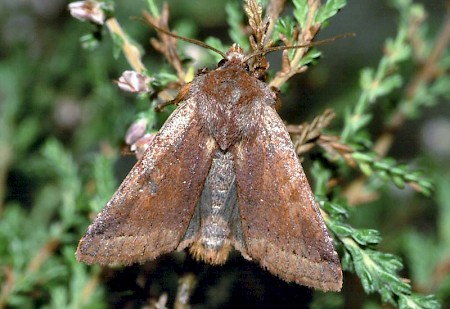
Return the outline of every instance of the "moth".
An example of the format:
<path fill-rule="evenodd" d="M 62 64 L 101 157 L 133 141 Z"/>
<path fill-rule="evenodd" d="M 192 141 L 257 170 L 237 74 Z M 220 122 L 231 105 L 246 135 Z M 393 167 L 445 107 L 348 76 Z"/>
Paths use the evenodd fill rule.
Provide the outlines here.
<path fill-rule="evenodd" d="M 164 124 L 140 160 L 136 163 L 104 209 L 96 218 L 80 241 L 76 254 L 78 260 L 90 264 L 123 264 L 142 263 L 166 253 L 187 248 L 196 259 L 212 264 L 224 264 L 233 247 L 245 258 L 256 262 L 273 274 L 289 282 L 293 282 L 326 291 L 340 291 L 342 284 L 342 273 L 340 262 L 286 128 L 276 111 L 278 93 L 261 80 L 261 73 L 250 68 L 249 61 L 254 55 L 246 55 L 236 43 L 226 53 L 216 69 L 197 76 L 181 90 L 177 100 L 181 103 Z"/>

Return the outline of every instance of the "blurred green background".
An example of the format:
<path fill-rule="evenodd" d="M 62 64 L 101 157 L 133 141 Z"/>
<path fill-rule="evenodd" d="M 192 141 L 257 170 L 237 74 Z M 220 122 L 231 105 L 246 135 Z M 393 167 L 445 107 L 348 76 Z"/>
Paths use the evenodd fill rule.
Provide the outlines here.
<path fill-rule="evenodd" d="M 219 308 L 244 306 L 246 297 L 262 300 L 258 306 L 295 301 L 306 300 L 312 297 L 308 290 L 271 280 L 256 266 L 235 257 L 222 269 L 200 266 L 180 253 L 143 266 L 117 270 L 107 270 L 78 264 L 75 260 L 74 251 L 90 220 L 89 214 L 107 201 L 134 162 L 133 157 L 121 157 L 120 150 L 126 130 L 146 104 L 133 96 L 122 93 L 113 82 L 129 67 L 123 56 L 113 57 L 113 43 L 105 32 L 99 46 L 92 51 L 81 48 L 80 37 L 97 29 L 92 25 L 73 19 L 67 9 L 68 1 L 52 0 L 1 0 L 0 6 L 0 307 L 41 308 L 141 307 L 157 299 L 164 292 L 169 292 L 169 304 L 175 293 L 178 274 L 184 269 L 193 269 L 201 281 L 193 299 L 193 308 Z M 388 155 L 419 169 L 435 181 L 436 189 L 431 198 L 426 198 L 407 187 L 401 190 L 393 186 L 383 186 L 376 200 L 358 205 L 349 219 L 354 226 L 380 230 L 383 237 L 379 250 L 396 254 L 403 258 L 406 266 L 400 275 L 410 279 L 415 293 L 436 294 L 444 307 L 450 308 L 450 107 L 448 94 L 430 106 L 422 109 L 399 129 Z M 383 44 L 387 37 L 395 36 L 399 14 L 385 1 L 351 1 L 319 35 L 323 38 L 346 32 L 356 32 L 356 37 L 321 46 L 323 58 L 305 73 L 293 79 L 282 97 L 283 102 L 282 117 L 289 123 L 308 121 L 326 108 L 333 108 L 338 114 L 356 101 L 360 92 L 359 83 L 360 70 L 365 67 L 376 67 L 383 54 Z M 170 1 L 171 23 L 184 34 L 201 40 L 209 36 L 217 36 L 227 43 L 232 43 L 227 34 L 225 1 Z M 147 51 L 144 60 L 146 67 L 156 72 L 164 65 L 160 55 L 149 46 L 148 39 L 155 35 L 154 31 L 130 16 L 139 16 L 146 5 L 145 1 L 116 2 L 116 17 L 127 31 Z M 331 301 L 329 306 L 352 308 L 376 308 L 381 304 L 377 295 L 365 296 L 356 276 L 348 275 L 344 284 L 344 300 Z M 426 30 L 431 41 L 449 17 L 449 3 L 442 1 L 420 1 L 427 11 Z M 401 90 L 374 107 L 374 118 L 369 132 L 375 137 L 382 130 L 385 112 L 395 100 Z M 416 68 L 406 63 L 402 69 L 408 78 L 414 75 Z M 274 285 L 281 287 L 282 292 L 271 293 Z M 236 275 L 242 282 L 233 286 Z M 279 66 L 273 56 L 272 68 Z M 339 126 L 339 117 L 334 126 Z"/>

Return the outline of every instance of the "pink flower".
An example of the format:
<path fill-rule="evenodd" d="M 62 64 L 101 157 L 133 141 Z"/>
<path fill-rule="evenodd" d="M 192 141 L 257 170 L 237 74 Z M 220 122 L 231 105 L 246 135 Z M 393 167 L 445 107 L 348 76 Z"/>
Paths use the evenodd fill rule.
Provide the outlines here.
<path fill-rule="evenodd" d="M 145 135 L 146 130 L 148 121 L 144 118 L 141 118 L 133 123 L 129 128 L 126 133 L 125 140 L 126 144 L 131 145 L 135 143 L 141 138 Z"/>
<path fill-rule="evenodd" d="M 100 4 L 96 2 L 87 0 L 88 1 L 78 1 L 70 3 L 68 7 L 72 16 L 82 21 L 88 21 L 92 22 L 96 24 L 103 25 L 105 20 L 105 14 L 102 9 Z"/>
<path fill-rule="evenodd" d="M 117 83 L 120 89 L 124 91 L 136 93 L 142 93 L 149 92 L 150 90 L 149 84 L 152 79 L 148 77 L 134 71 L 125 71 L 119 79 Z"/>

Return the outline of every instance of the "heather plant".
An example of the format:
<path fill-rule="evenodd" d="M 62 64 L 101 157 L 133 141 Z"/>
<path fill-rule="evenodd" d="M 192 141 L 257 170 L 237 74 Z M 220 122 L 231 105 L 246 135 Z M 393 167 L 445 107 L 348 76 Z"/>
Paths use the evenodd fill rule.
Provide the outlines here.
<path fill-rule="evenodd" d="M 0 307 L 91 308 L 142 306 L 153 308 L 200 306 L 205 308 L 251 306 L 267 307 L 372 308 L 382 304 L 402 308 L 437 308 L 450 305 L 450 280 L 448 263 L 450 256 L 450 169 L 450 125 L 448 103 L 450 96 L 449 59 L 450 19 L 443 3 L 439 13 L 428 3 L 409 0 L 392 0 L 377 4 L 388 12 L 378 22 L 356 30 L 349 12 L 359 12 L 354 3 L 339 0 L 245 1 L 210 1 L 194 6 L 181 1 L 168 2 L 170 6 L 152 0 L 121 3 L 110 0 L 96 1 L 71 2 L 67 11 L 63 2 L 30 6 L 5 2 L 0 7 L 3 29 L 0 71 Z M 207 67 L 214 69 L 218 56 L 204 48 L 163 35 L 147 25 L 146 18 L 185 37 L 196 38 L 224 52 L 234 42 L 248 51 L 266 35 L 277 45 L 302 45 L 346 32 L 353 32 L 357 35 L 318 46 L 311 46 L 270 54 L 268 83 L 279 89 L 283 105 L 279 112 L 286 121 L 298 154 L 302 160 L 340 257 L 344 273 L 344 287 L 341 293 L 324 293 L 281 281 L 235 253 L 224 266 L 215 267 L 196 262 L 185 252 L 174 253 L 143 265 L 106 267 L 88 266 L 77 262 L 74 255 L 77 243 L 94 216 L 102 209 L 132 165 L 150 143 L 152 138 L 175 107 L 170 104 L 180 87 L 194 78 L 197 70 Z M 375 56 L 359 57 L 367 42 L 376 40 Z M 366 38 L 377 29 L 382 29 L 385 22 L 392 26 L 385 37 Z M 343 58 L 330 63 L 343 46 L 350 46 Z M 268 20 L 270 24 L 266 33 L 261 32 Z"/>

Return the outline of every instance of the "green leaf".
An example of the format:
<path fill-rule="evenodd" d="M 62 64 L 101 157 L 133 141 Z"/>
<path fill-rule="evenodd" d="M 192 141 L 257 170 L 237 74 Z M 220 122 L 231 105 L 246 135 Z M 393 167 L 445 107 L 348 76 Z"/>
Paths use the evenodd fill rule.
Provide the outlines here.
<path fill-rule="evenodd" d="M 411 290 L 410 285 L 402 280 L 396 273 L 403 266 L 399 258 L 391 254 L 379 252 L 369 249 L 361 249 L 354 240 L 346 238 L 343 240 L 345 247 L 349 252 L 353 261 L 355 271 L 360 278 L 363 287 L 367 294 L 377 291 L 381 294 L 383 302 L 389 302 L 395 305 L 395 300 L 394 295 L 410 294 Z"/>
<path fill-rule="evenodd" d="M 103 155 L 96 156 L 94 163 L 94 173 L 96 188 L 96 197 L 91 201 L 90 206 L 94 212 L 98 212 L 102 209 L 116 189 L 117 185 L 115 178 L 113 174 L 113 160 Z"/>
<path fill-rule="evenodd" d="M 328 201 L 323 198 L 319 196 L 316 196 L 316 200 L 320 203 L 321 208 L 322 208 L 330 215 L 334 218 L 338 218 L 341 217 L 346 218 L 348 215 L 348 207 L 346 207 L 342 204 Z"/>
<path fill-rule="evenodd" d="M 380 97 L 388 94 L 392 92 L 393 90 L 398 88 L 402 86 L 403 82 L 401 77 L 399 74 L 387 77 L 379 83 L 377 87 L 372 89 L 369 101 L 372 102 L 378 97 Z"/>
<path fill-rule="evenodd" d="M 350 226 L 342 223 L 342 222 L 335 221 L 330 224 L 330 228 L 333 232 L 335 234 L 341 237 L 344 237 L 351 236 L 354 231 L 354 229 Z"/>
<path fill-rule="evenodd" d="M 89 51 L 93 51 L 95 49 L 99 46 L 99 40 L 91 33 L 81 36 L 79 40 L 83 49 L 85 49 Z"/>
<path fill-rule="evenodd" d="M 370 176 L 375 175 L 379 177 L 383 180 L 391 180 L 398 188 L 403 188 L 407 182 L 412 182 L 418 185 L 422 194 L 429 195 L 433 189 L 433 183 L 428 179 L 419 175 L 421 174 L 416 171 L 411 171 L 406 165 L 398 165 L 394 159 L 390 158 L 377 159 L 375 153 L 352 152 L 352 158 L 356 160 L 360 169 L 365 175 Z"/>
<path fill-rule="evenodd" d="M 225 47 L 225 46 L 221 40 L 215 37 L 208 37 L 205 41 L 205 43 L 223 52 L 227 50 L 229 48 Z M 209 49 L 207 50 L 210 55 L 214 57 L 216 63 L 218 63 L 222 58 L 222 56 L 217 53 Z"/>
<path fill-rule="evenodd" d="M 152 16 L 159 17 L 160 15 L 159 10 L 154 0 L 147 0 L 147 4 L 149 9 Z"/>
<path fill-rule="evenodd" d="M 169 83 L 178 81 L 178 76 L 172 72 L 166 72 L 162 70 L 161 71 L 153 75 L 154 79 L 151 82 L 152 87 L 158 88 L 166 86 Z"/>
<path fill-rule="evenodd" d="M 373 171 L 370 164 L 362 163 L 360 163 L 359 166 L 362 172 L 367 176 L 371 176 L 373 173 Z"/>
<path fill-rule="evenodd" d="M 355 152 L 353 154 L 352 152 L 352 157 L 356 160 L 358 161 L 367 163 L 375 161 L 373 155 L 369 153 Z"/>
<path fill-rule="evenodd" d="M 317 13 L 315 17 L 315 23 L 323 23 L 329 19 L 333 16 L 341 9 L 346 5 L 346 0 L 328 0 L 324 5 L 320 6 Z"/>
<path fill-rule="evenodd" d="M 360 87 L 364 90 L 371 89 L 372 87 L 374 76 L 374 70 L 371 68 L 363 68 L 360 74 Z"/>
<path fill-rule="evenodd" d="M 285 36 L 288 40 L 292 41 L 293 39 L 293 30 L 296 24 L 291 18 L 287 17 L 281 17 L 277 20 L 275 28 L 275 33 L 279 33 Z M 280 39 L 277 36 L 272 39 L 276 40 Z"/>
<path fill-rule="evenodd" d="M 391 39 L 387 39 L 385 46 L 386 52 L 389 56 L 389 61 L 393 63 L 398 63 L 406 60 L 410 57 L 412 52 L 410 46 L 406 44 L 404 36 L 404 33 L 400 32 L 397 37 L 396 40 Z"/>
<path fill-rule="evenodd" d="M 295 18 L 300 25 L 303 30 L 305 28 L 307 16 L 309 8 L 307 0 L 293 0 L 294 10 L 293 14 Z"/>
<path fill-rule="evenodd" d="M 321 52 L 318 50 L 314 48 L 311 48 L 307 53 L 301 60 L 298 67 L 299 67 L 310 64 L 310 63 L 314 63 L 314 59 L 315 60 L 321 56 Z"/>
<path fill-rule="evenodd" d="M 113 55 L 114 59 L 118 59 L 119 56 L 121 52 L 122 48 L 124 44 L 122 37 L 121 37 L 115 33 L 111 32 L 111 36 L 113 41 Z"/>
<path fill-rule="evenodd" d="M 430 295 L 425 295 L 427 296 L 416 294 L 413 294 L 409 295 L 400 295 L 399 302 L 399 308 L 404 309 L 436 309 L 441 308 L 441 306 L 435 297 L 436 296 Z"/>
<path fill-rule="evenodd" d="M 392 178 L 393 183 L 399 188 L 401 189 L 404 188 L 405 184 L 404 179 L 402 177 L 395 175 L 393 175 Z"/>
<path fill-rule="evenodd" d="M 381 237 L 380 233 L 376 230 L 370 229 L 354 229 L 354 231 L 352 234 L 352 238 L 356 241 L 361 245 L 373 245 L 377 244 L 381 241 Z"/>

